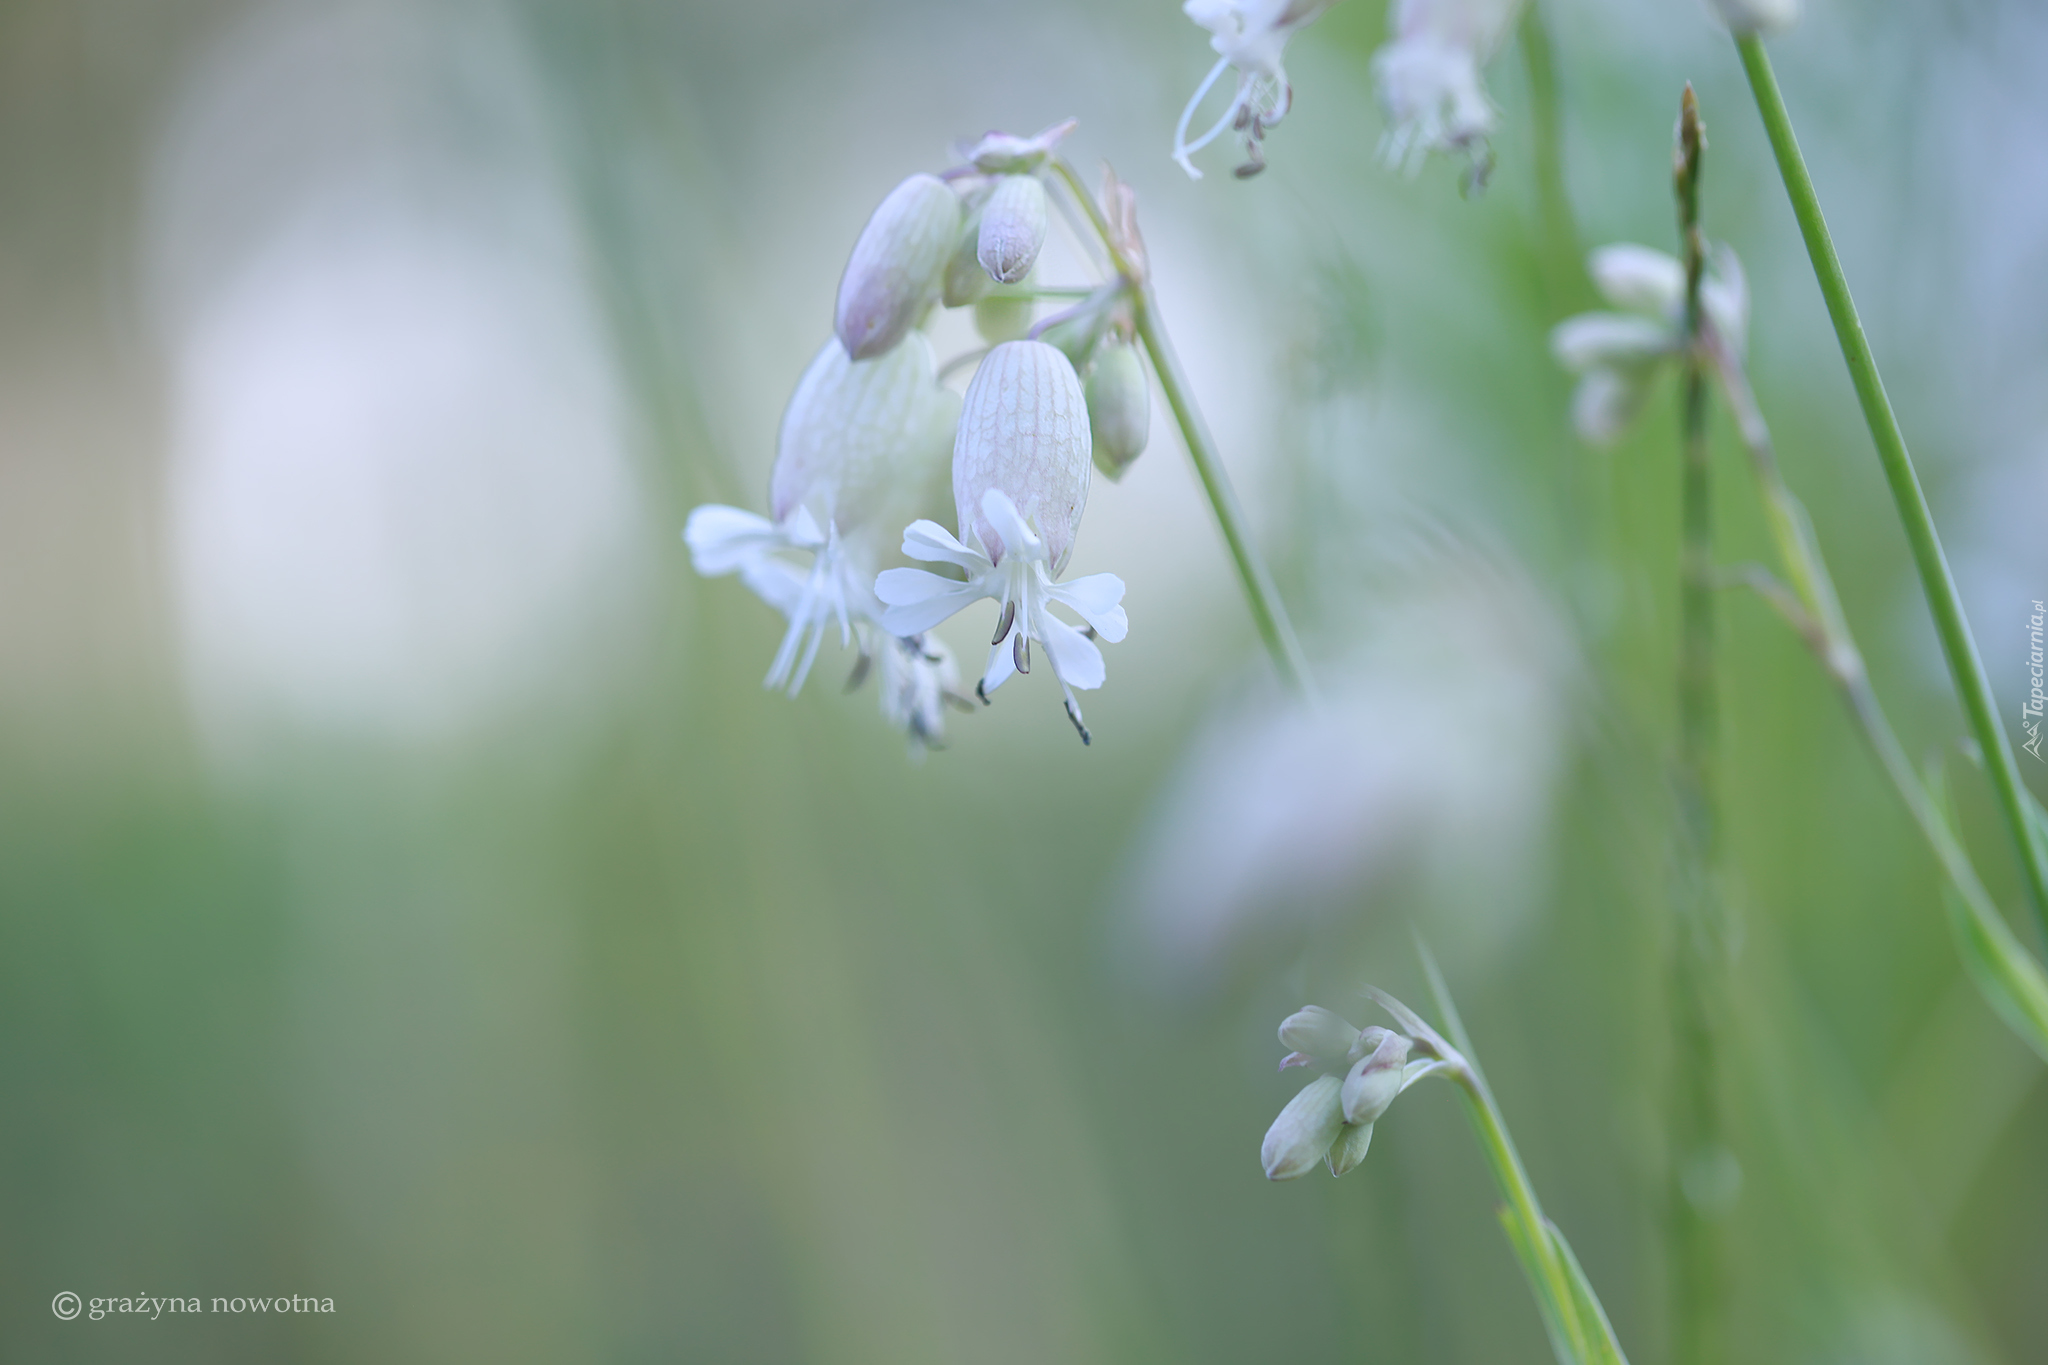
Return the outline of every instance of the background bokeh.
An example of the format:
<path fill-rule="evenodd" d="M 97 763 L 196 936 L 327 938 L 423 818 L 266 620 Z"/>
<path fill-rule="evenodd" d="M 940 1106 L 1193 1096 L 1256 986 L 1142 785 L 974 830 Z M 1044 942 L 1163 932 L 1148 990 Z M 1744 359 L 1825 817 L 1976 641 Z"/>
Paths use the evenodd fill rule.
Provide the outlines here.
<path fill-rule="evenodd" d="M 1579 445 L 1546 330 L 1592 299 L 1575 257 L 1606 240 L 1672 244 L 1668 150 L 1680 84 L 1697 84 L 1710 130 L 1706 222 L 1750 267 L 1754 378 L 1888 704 L 1914 750 L 1939 755 L 1961 729 L 1908 559 L 1729 43 L 1692 0 L 1548 0 L 1574 224 L 1539 213 L 1523 52 L 1512 42 L 1488 74 L 1502 117 L 1492 186 L 1469 199 L 1441 161 L 1410 180 L 1379 165 L 1369 57 L 1387 31 L 1379 0 L 1342 0 L 1288 51 L 1296 99 L 1259 180 L 1185 179 L 1166 156 L 1173 122 L 1210 55 L 1172 3 L 807 3 L 14 0 L 0 10 L 0 1358 L 11 1360 L 1538 1361 L 1547 1351 L 1452 1091 L 1429 1086 L 1400 1101 L 1357 1173 L 1269 1186 L 1255 1153 L 1295 1081 L 1275 1075 L 1277 1020 L 1312 999 L 1366 1021 L 1364 981 L 1425 1003 L 1410 930 L 1435 945 L 1550 1213 L 1571 1237 L 1636 1361 L 1665 1359 L 1661 1207 L 1676 489 L 1671 395 L 1613 452 Z M 1169 426 L 1120 485 L 1098 482 L 1073 569 L 1124 576 L 1132 625 L 1077 745 L 1046 677 L 1022 678 L 915 763 L 828 653 L 796 702 L 759 690 L 780 625 L 734 581 L 695 578 L 676 532 L 699 501 L 760 505 L 782 402 L 822 339 L 845 252 L 883 192 L 989 126 L 1027 132 L 1071 114 L 1077 163 L 1109 159 L 1137 188 L 1164 311 L 1316 659 L 1357 714 L 1367 781 L 1259 770 L 1275 703 L 1221 545 Z M 2036 1361 L 2048 1332 L 2048 1095 L 2040 1066 L 1969 991 L 1944 933 L 1934 868 L 1803 650 L 1758 603 L 1730 596 L 1724 612 L 1727 884 L 1742 927 L 1725 1048 L 1739 1187 L 1725 1193 L 1735 1360 Z M 2029 0 L 1816 4 L 1773 52 L 2008 716 L 2018 714 L 2028 602 L 2048 595 L 2047 17 Z M 332 1316 L 54 1319 L 56 1294 L 317 1295 Z M 1183 916 L 1267 797 L 1346 818 L 1284 824 L 1231 902 Z M 1769 558 L 1745 471 L 1717 421 L 1725 557 Z M 2010 853 L 1984 794 L 1960 777 L 1961 816 L 1987 882 L 2017 907 Z"/>

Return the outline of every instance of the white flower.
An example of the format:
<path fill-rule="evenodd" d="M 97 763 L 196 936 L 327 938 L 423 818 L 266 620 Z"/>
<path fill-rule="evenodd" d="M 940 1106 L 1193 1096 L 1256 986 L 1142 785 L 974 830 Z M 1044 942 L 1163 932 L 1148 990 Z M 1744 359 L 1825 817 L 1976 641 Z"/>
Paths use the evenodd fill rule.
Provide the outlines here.
<path fill-rule="evenodd" d="M 1476 176 L 1484 177 L 1486 139 L 1495 126 L 1495 110 L 1485 92 L 1480 74 L 1500 47 L 1518 15 L 1523 0 L 1401 0 L 1391 14 L 1394 40 L 1377 51 L 1373 61 L 1381 102 L 1391 125 L 1382 142 L 1382 155 L 1391 163 L 1414 171 L 1429 152 L 1463 152 L 1473 157 Z"/>
<path fill-rule="evenodd" d="M 1341 1176 L 1358 1164 L 1369 1150 L 1373 1127 L 1404 1088 L 1438 1069 L 1430 1060 L 1408 1063 L 1412 1039 L 1377 1025 L 1361 1030 L 1326 1008 L 1310 1005 L 1286 1019 L 1278 1032 L 1283 1045 L 1292 1049 L 1279 1068 L 1314 1065 L 1323 1069 L 1283 1109 L 1265 1135 L 1260 1159 L 1269 1180 L 1295 1179 L 1326 1159 L 1333 1176 Z"/>
<path fill-rule="evenodd" d="M 953 476 L 960 537 L 925 519 L 906 528 L 901 551 L 912 559 L 953 565 L 966 572 L 964 581 L 916 569 L 893 569 L 880 575 L 874 592 L 888 607 L 881 619 L 882 628 L 900 636 L 921 635 L 983 597 L 996 599 L 1000 613 L 987 666 L 976 691 L 984 701 L 1014 673 L 1030 671 L 1031 641 L 1042 645 L 1077 731 L 1089 740 L 1073 690 L 1099 688 L 1106 674 L 1101 652 L 1089 637 L 1049 611 L 1055 602 L 1077 613 L 1103 640 L 1121 641 L 1127 630 L 1121 579 L 1105 573 L 1059 584 L 1085 506 L 1090 467 L 1090 441 L 1081 384 L 1064 354 L 1040 341 L 1016 341 L 999 344 L 984 358 L 968 388 L 954 445 Z"/>
<path fill-rule="evenodd" d="M 1211 46 L 1220 56 L 1182 112 L 1175 132 L 1174 159 L 1195 180 L 1203 176 L 1189 158 L 1229 128 L 1239 131 L 1250 160 L 1237 171 L 1240 176 L 1254 174 L 1264 166 L 1258 146 L 1266 130 L 1278 124 L 1291 107 L 1291 92 L 1282 63 L 1283 50 L 1294 32 L 1316 19 L 1334 0 L 1185 0 L 1183 11 L 1193 21 L 1212 32 Z M 1188 126 L 1201 102 L 1227 68 L 1239 70 L 1238 86 L 1231 103 L 1212 127 L 1190 144 L 1186 139 Z"/>
<path fill-rule="evenodd" d="M 788 617 L 790 624 L 763 684 L 798 693 L 829 627 L 836 621 L 843 645 L 851 643 L 857 623 L 879 619 L 882 609 L 871 593 L 875 572 L 906 516 L 913 514 L 937 479 L 958 413 L 958 399 L 937 382 L 934 356 L 921 333 L 870 361 L 852 361 L 836 339 L 828 341 L 807 368 L 785 413 L 771 480 L 769 517 L 718 504 L 694 509 L 683 532 L 698 572 L 710 576 L 737 573 L 750 589 Z M 809 554 L 808 567 L 791 556 Z"/>
<path fill-rule="evenodd" d="M 1671 255 L 1640 245 L 1624 243 L 1599 248 L 1589 256 L 1588 270 L 1603 297 L 1622 312 L 1588 313 L 1569 318 L 1552 330 L 1551 349 L 1560 365 L 1582 376 L 1573 401 L 1574 424 L 1583 439 L 1594 445 L 1609 445 L 1621 435 L 1640 409 L 1665 360 L 1684 350 L 1685 267 Z M 1746 346 L 1748 299 L 1745 275 L 1732 249 L 1717 246 L 1701 283 L 1700 298 L 1710 342 L 1739 362 Z"/>
<path fill-rule="evenodd" d="M 1724 24 L 1736 35 L 1779 30 L 1790 26 L 1799 16 L 1799 0 L 1710 0 L 1711 7 Z"/>
<path fill-rule="evenodd" d="M 883 717 L 909 737 L 915 752 L 936 744 L 943 738 L 945 708 L 949 705 L 972 705 L 960 696 L 958 668 L 948 648 L 934 636 L 924 635 L 902 638 L 877 630 L 874 648 L 880 664 L 879 689 Z"/>

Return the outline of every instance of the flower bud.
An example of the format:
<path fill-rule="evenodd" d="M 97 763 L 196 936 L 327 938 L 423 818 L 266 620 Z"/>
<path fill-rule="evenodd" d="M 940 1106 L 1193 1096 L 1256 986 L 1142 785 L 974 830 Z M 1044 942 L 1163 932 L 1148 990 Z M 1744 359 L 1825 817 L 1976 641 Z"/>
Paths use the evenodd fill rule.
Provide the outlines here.
<path fill-rule="evenodd" d="M 1261 1161 L 1268 1180 L 1294 1179 L 1306 1173 L 1329 1152 L 1344 1125 L 1341 1101 L 1342 1084 L 1335 1075 L 1321 1074 L 1290 1101 L 1271 1125 L 1262 1144 Z"/>
<path fill-rule="evenodd" d="M 996 282 L 1013 284 L 1022 280 L 1035 264 L 1048 230 L 1048 197 L 1043 183 L 1032 175 L 1012 175 L 1000 179 L 982 210 L 977 253 L 980 264 Z"/>
<path fill-rule="evenodd" d="M 1288 1017 L 1278 1029 L 1279 1041 L 1289 1049 L 1333 1065 L 1346 1061 L 1351 1050 L 1360 1038 L 1360 1030 L 1328 1009 L 1312 1004 Z"/>
<path fill-rule="evenodd" d="M 1332 1177 L 1340 1177 L 1361 1162 L 1368 1152 L 1373 1132 L 1373 1123 L 1345 1124 L 1328 1150 L 1327 1158 Z"/>
<path fill-rule="evenodd" d="M 1031 327 L 1035 310 L 1035 302 L 1028 290 L 1012 286 L 993 286 L 974 305 L 974 323 L 979 334 L 992 344 L 1025 339 Z"/>
<path fill-rule="evenodd" d="M 900 183 L 874 212 L 857 241 L 841 280 L 834 329 L 850 357 L 860 361 L 887 352 L 914 326 L 939 286 L 941 273 L 962 229 L 959 199 L 943 181 L 921 172 Z"/>
<path fill-rule="evenodd" d="M 990 291 L 992 280 L 979 263 L 978 256 L 981 217 L 977 211 L 968 215 L 952 256 L 948 260 L 942 277 L 941 300 L 947 308 L 954 308 L 974 303 Z"/>
<path fill-rule="evenodd" d="M 836 339 L 827 341 L 802 376 L 782 419 L 770 489 L 770 513 L 778 523 L 805 505 L 822 525 L 835 525 L 843 535 L 870 529 L 893 541 L 941 470 L 957 417 L 959 400 L 937 380 L 935 359 L 928 340 L 915 333 L 901 345 L 871 360 L 852 361 Z"/>
<path fill-rule="evenodd" d="M 1799 11 L 1798 0 L 1711 0 L 1712 7 L 1725 25 L 1736 35 L 1777 30 L 1790 26 L 1797 19 Z"/>
<path fill-rule="evenodd" d="M 1093 462 L 1098 469 L 1114 482 L 1144 449 L 1149 438 L 1150 400 L 1144 368 L 1132 344 L 1115 340 L 1099 350 L 1084 389 L 1093 445 Z"/>
<path fill-rule="evenodd" d="M 1345 1123 L 1368 1126 L 1378 1120 L 1401 1091 L 1403 1070 L 1411 1043 L 1409 1037 L 1389 1031 L 1382 1036 L 1373 1052 L 1356 1063 L 1342 1082 L 1341 1105 Z"/>
<path fill-rule="evenodd" d="M 1619 243 L 1595 249 L 1588 258 L 1588 270 L 1601 294 L 1613 305 L 1659 318 L 1673 316 L 1684 302 L 1685 268 L 1676 258 L 1664 252 L 1631 243 Z"/>
<path fill-rule="evenodd" d="M 984 513 L 983 498 L 990 490 L 1002 491 L 1043 541 L 1055 575 L 1065 565 L 1085 506 L 1090 474 L 1091 441 L 1082 387 L 1073 367 L 1061 352 L 1041 342 L 1025 340 L 1000 343 L 983 359 L 967 389 L 954 447 L 953 477 L 961 537 L 978 539 L 991 560 L 1000 562 L 1005 547 Z"/>

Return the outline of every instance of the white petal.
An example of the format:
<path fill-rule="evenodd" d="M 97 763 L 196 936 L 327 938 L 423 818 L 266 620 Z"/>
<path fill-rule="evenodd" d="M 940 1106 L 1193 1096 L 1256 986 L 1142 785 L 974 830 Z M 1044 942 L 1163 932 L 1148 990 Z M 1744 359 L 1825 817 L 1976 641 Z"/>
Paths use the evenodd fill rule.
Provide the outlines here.
<path fill-rule="evenodd" d="M 949 562 L 958 565 L 974 575 L 984 572 L 991 567 L 987 557 L 966 546 L 935 522 L 921 518 L 906 528 L 901 552 L 907 557 L 928 562 Z"/>
<path fill-rule="evenodd" d="M 749 561 L 784 543 L 779 529 L 765 517 L 734 507 L 713 504 L 696 507 L 687 518 L 683 536 L 691 552 L 696 571 L 701 575 L 714 576 L 737 572 Z"/>
<path fill-rule="evenodd" d="M 1572 317 L 1559 324 L 1551 334 L 1551 350 L 1560 364 L 1569 369 L 1581 372 L 1604 365 L 1641 363 L 1671 351 L 1677 339 L 1671 325 L 1628 314 L 1590 313 Z"/>
<path fill-rule="evenodd" d="M 1013 642 L 1020 625 L 993 646 L 981 685 L 984 696 L 993 692 L 1016 673 Z"/>
<path fill-rule="evenodd" d="M 743 583 L 764 601 L 788 617 L 795 613 L 807 587 L 808 575 L 787 560 L 764 554 L 740 567 L 739 573 Z"/>
<path fill-rule="evenodd" d="M 882 628 L 899 637 L 913 636 L 929 630 L 987 594 L 978 583 L 961 583 L 918 569 L 898 568 L 885 571 L 876 579 L 875 594 L 888 608 L 881 617 Z"/>
<path fill-rule="evenodd" d="M 1627 376 L 1611 369 L 1597 368 L 1586 373 L 1574 395 L 1573 406 L 1574 425 L 1583 439 L 1596 446 L 1610 445 L 1618 438 L 1637 412 L 1647 391 L 1647 384 L 1642 378 Z"/>
<path fill-rule="evenodd" d="M 1595 249 L 1588 258 L 1588 270 L 1601 294 L 1614 306 L 1662 319 L 1670 316 L 1682 306 L 1685 288 L 1685 271 L 1680 261 L 1667 253 L 1634 243 L 1619 243 Z"/>
<path fill-rule="evenodd" d="M 1077 630 L 1049 614 L 1042 614 L 1035 623 L 1056 676 L 1071 687 L 1086 690 L 1100 688 L 1106 677 L 1106 669 L 1100 649 Z"/>
<path fill-rule="evenodd" d="M 982 512 L 1008 551 L 1028 560 L 1044 558 L 1044 544 L 1028 526 L 1010 497 L 1000 489 L 989 489 L 982 498 Z"/>
<path fill-rule="evenodd" d="M 1071 608 L 1093 627 L 1102 638 L 1113 643 L 1123 641 L 1127 632 L 1127 616 L 1119 604 L 1125 592 L 1125 583 L 1116 575 L 1104 573 L 1091 575 L 1049 587 L 1047 596 Z"/>

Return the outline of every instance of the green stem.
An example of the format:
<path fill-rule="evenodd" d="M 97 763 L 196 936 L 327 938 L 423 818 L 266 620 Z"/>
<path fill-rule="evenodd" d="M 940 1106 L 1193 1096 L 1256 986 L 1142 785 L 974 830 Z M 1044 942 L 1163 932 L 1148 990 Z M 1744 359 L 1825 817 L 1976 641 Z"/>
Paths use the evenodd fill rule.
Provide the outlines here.
<path fill-rule="evenodd" d="M 2048 975 L 2014 935 L 1986 890 L 1938 802 L 1918 774 L 1881 708 L 1839 604 L 1833 583 L 1802 505 L 1783 481 L 1769 432 L 1742 369 L 1724 349 L 1715 349 L 1715 369 L 1747 449 L 1781 561 L 1792 582 L 1791 592 L 1767 581 L 1756 585 L 1803 639 L 1842 694 L 1853 718 L 1956 892 L 1969 927 L 1996 987 L 1985 994 L 2016 1031 L 2048 1061 Z"/>
<path fill-rule="evenodd" d="M 1674 1359 L 1685 1363 L 1718 1360 L 1717 1325 L 1721 1310 L 1722 1267 L 1717 1228 L 1686 1188 L 1685 1174 L 1714 1160 L 1723 1145 L 1716 1038 L 1726 942 L 1717 883 L 1717 711 L 1714 610 L 1715 580 L 1703 317 L 1700 294 L 1705 267 L 1705 246 L 1698 216 L 1703 139 L 1694 93 L 1688 85 L 1684 93 L 1673 171 L 1686 278 L 1685 311 L 1686 348 L 1683 368 L 1680 593 L 1681 627 L 1677 683 L 1679 735 L 1676 781 L 1680 835 L 1676 876 L 1672 984 L 1674 1066 L 1667 1198 L 1674 1245 L 1672 1269 Z"/>
<path fill-rule="evenodd" d="M 1559 317 L 1579 306 L 1587 284 L 1580 257 L 1577 231 L 1565 177 L 1561 102 L 1559 97 L 1553 47 L 1538 3 L 1526 6 L 1518 35 L 1529 85 L 1533 154 L 1544 265 L 1544 278 L 1549 305 Z"/>
<path fill-rule="evenodd" d="M 1223 466 L 1220 453 L 1193 398 L 1192 391 L 1159 314 L 1156 298 L 1142 267 L 1126 256 L 1098 205 L 1065 159 L 1054 158 L 1051 164 L 1089 220 L 1110 259 L 1111 269 L 1129 285 L 1134 324 L 1147 352 L 1225 540 L 1259 634 L 1282 681 L 1299 695 L 1313 696 L 1313 686 L 1303 652 L 1268 569 L 1251 540 L 1246 517 Z"/>
<path fill-rule="evenodd" d="M 1758 35 L 1739 35 L 1737 46 L 1900 518 L 1945 655 L 2019 857 L 2039 927 L 2048 935 L 2048 850 L 2030 822 L 2024 791 L 2007 735 L 1996 715 L 1996 702 L 1966 618 L 1927 503 L 1856 310 L 1768 56 Z"/>

